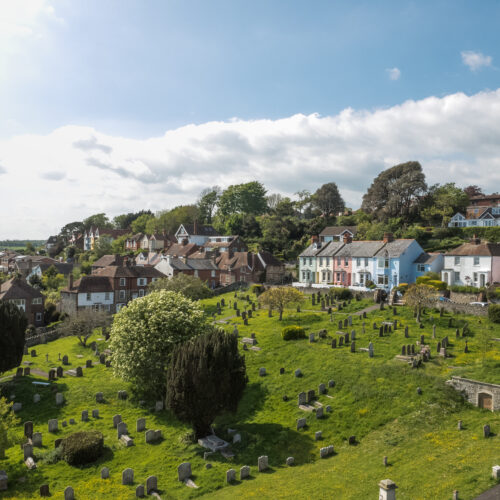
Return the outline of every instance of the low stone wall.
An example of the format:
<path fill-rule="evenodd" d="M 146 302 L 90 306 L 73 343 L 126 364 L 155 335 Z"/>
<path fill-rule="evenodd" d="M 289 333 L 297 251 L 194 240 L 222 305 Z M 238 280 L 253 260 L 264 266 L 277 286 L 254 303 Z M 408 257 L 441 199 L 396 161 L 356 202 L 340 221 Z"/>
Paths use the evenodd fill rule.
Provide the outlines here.
<path fill-rule="evenodd" d="M 58 339 L 62 336 L 61 330 L 51 330 L 32 336 L 26 337 L 25 342 L 25 346 L 29 348 L 40 344 L 44 344 Z"/>
<path fill-rule="evenodd" d="M 306 295 L 317 294 L 319 290 L 322 295 L 328 294 L 332 287 L 326 288 L 314 287 L 297 287 L 298 290 Z M 373 299 L 374 295 L 374 291 L 359 291 L 351 290 L 354 296 L 358 294 L 364 299 Z"/>
<path fill-rule="evenodd" d="M 235 282 L 228 285 L 213 290 L 214 297 L 231 291 L 238 291 L 241 289 L 245 290 L 249 287 L 249 283 L 241 281 L 237 282 Z"/>
<path fill-rule="evenodd" d="M 451 380 L 446 382 L 457 390 L 465 393 L 467 400 L 475 406 L 480 406 L 480 395 L 487 395 L 492 397 L 492 411 L 500 410 L 500 385 L 492 384 L 474 380 L 453 376 Z"/>
<path fill-rule="evenodd" d="M 450 294 L 450 300 L 456 303 L 464 304 L 468 304 L 472 302 L 478 301 L 479 290 L 477 294 L 463 293 L 459 293 L 451 291 Z"/>
<path fill-rule="evenodd" d="M 488 313 L 488 308 L 486 307 L 471 305 L 468 303 L 463 303 L 443 302 L 439 301 L 436 306 L 454 314 L 459 314 L 459 313 L 472 315 L 477 316 L 487 317 Z"/>

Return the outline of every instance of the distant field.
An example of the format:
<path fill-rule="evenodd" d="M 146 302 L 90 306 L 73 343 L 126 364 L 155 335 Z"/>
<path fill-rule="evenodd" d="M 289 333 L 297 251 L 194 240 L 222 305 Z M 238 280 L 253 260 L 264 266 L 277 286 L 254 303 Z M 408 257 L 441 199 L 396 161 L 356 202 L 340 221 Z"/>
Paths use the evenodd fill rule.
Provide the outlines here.
<path fill-rule="evenodd" d="M 34 449 L 39 468 L 29 472 L 24 465 L 19 444 L 7 450 L 7 459 L 0 461 L 0 468 L 9 474 L 9 489 L 0 498 L 37 498 L 40 484 L 48 483 L 54 499 L 62 499 L 65 486 L 72 485 L 78 499 L 110 499 L 135 498 L 135 487 L 151 475 L 156 475 L 162 499 L 207 498 L 239 498 L 265 499 L 288 498 L 347 499 L 377 498 L 379 480 L 389 478 L 398 484 L 397 500 L 450 499 L 455 488 L 463 499 L 471 499 L 492 486 L 491 467 L 500 462 L 500 414 L 472 407 L 445 383 L 453 374 L 500 384 L 500 342 L 495 342 L 483 358 L 476 336 L 481 329 L 488 329 L 493 337 L 500 337 L 500 327 L 483 318 L 456 314 L 453 326 L 449 326 L 450 315 L 432 311 L 423 315 L 424 329 L 417 328 L 411 309 L 399 307 L 397 317 L 390 309 L 369 311 L 363 334 L 362 319 L 354 313 L 374 304 L 369 301 L 353 302 L 342 312 L 335 311 L 333 320 L 308 300 L 300 313 L 289 309 L 280 324 L 276 313 L 269 319 L 267 311 L 257 310 L 246 327 L 228 303 L 236 299 L 232 293 L 201 301 L 208 314 L 214 312 L 216 302 L 224 297 L 227 305 L 216 319 L 229 333 L 237 326 L 241 337 L 255 333 L 261 351 L 244 350 L 249 382 L 236 414 L 222 416 L 215 422 L 218 436 L 230 440 L 227 428 L 237 429 L 243 441 L 232 446 L 237 456 L 230 462 L 217 453 L 205 461 L 202 448 L 188 439 L 190 430 L 167 411 L 157 413 L 134 402 L 117 400 L 117 391 L 130 388 L 101 364 L 84 370 L 82 379 L 66 376 L 53 382 L 51 387 L 35 387 L 31 382 L 48 378 L 36 374 L 8 382 L 2 391 L 24 405 L 19 413 L 21 422 L 33 419 L 35 432 L 43 432 L 43 447 Z M 78 469 L 63 462 L 49 464 L 55 439 L 83 429 L 99 429 L 105 436 L 106 454 L 95 463 Z M 24 360 L 33 362 L 30 368 L 44 372 L 60 365 L 58 354 L 70 356 L 70 367 L 85 366 L 85 359 L 97 360 L 89 349 L 79 346 L 77 339 L 70 337 L 36 347 L 37 357 L 24 356 Z M 317 400 L 333 410 L 321 419 L 297 407 L 297 394 L 334 380 L 336 384 Z M 403 344 L 414 344 L 423 334 L 432 351 L 432 359 L 417 370 L 395 358 Z M 337 338 L 338 321 L 346 318 L 352 313 L 357 340 L 354 354 L 346 347 L 331 349 L 331 338 Z M 306 328 L 307 333 L 327 329 L 329 338 L 310 343 L 307 339 L 283 342 L 280 334 L 283 326 L 297 323 Z M 111 420 L 114 414 L 121 414 L 136 445 L 130 448 L 120 446 Z M 148 429 L 161 429 L 165 440 L 154 445 L 144 443 L 144 432 L 135 432 L 136 418 L 146 417 Z M 189 489 L 177 480 L 177 466 L 186 460 L 192 463 L 193 479 L 200 489 Z M 227 469 L 251 465 L 251 479 L 229 485 L 224 482 Z M 396 318 L 403 323 L 396 331 L 380 338 L 372 323 Z M 449 335 L 449 359 L 436 356 L 437 341 Z M 121 472 L 129 466 L 135 470 L 134 486 L 121 486 Z M 81 422 L 81 410 L 99 408 L 100 418 Z M 271 471 L 257 473 L 257 458 L 268 454 Z M 471 331 L 466 338 L 455 338 L 455 329 L 467 320 Z M 58 417 L 60 424 L 58 434 L 47 433 L 47 420 Z M 320 460 L 319 448 L 333 444 L 336 455 Z M 55 404 L 54 390 L 64 393 L 65 404 L 58 408 Z M 490 424 L 493 434 L 488 440 L 481 435 L 484 424 Z M 110 480 L 100 480 L 100 468 L 110 467 Z M 296 419 L 306 417 L 307 428 L 296 431 Z M 358 348 L 367 348 L 370 341 L 374 344 L 374 358 Z M 104 391 L 105 403 L 95 403 L 95 392 Z M 75 418 L 76 424 L 61 428 L 61 421 Z M 250 306 L 240 295 L 237 299 L 241 310 Z M 284 465 L 288 456 L 296 458 L 294 467 Z M 33 404 L 33 393 L 41 394 L 41 403 Z M 101 352 L 107 347 L 104 340 L 96 341 Z M 356 436 L 356 446 L 347 444 L 350 435 Z M 432 324 L 437 325 L 437 338 L 432 340 Z M 259 367 L 266 367 L 267 375 L 259 378 Z M 457 431 L 457 420 L 463 420 L 464 430 Z M 315 432 L 321 430 L 323 438 L 315 442 Z M 301 379 L 294 376 L 296 368 L 303 370 Z M 409 325 L 409 338 L 404 338 L 404 326 Z M 383 457 L 388 456 L 389 467 L 383 466 Z M 466 339 L 470 353 L 463 353 Z"/>
<path fill-rule="evenodd" d="M 36 247 L 43 245 L 45 242 L 45 240 L 0 240 L 0 249 L 7 248 L 13 250 L 20 250 L 26 248 L 26 245 L 29 243 Z"/>

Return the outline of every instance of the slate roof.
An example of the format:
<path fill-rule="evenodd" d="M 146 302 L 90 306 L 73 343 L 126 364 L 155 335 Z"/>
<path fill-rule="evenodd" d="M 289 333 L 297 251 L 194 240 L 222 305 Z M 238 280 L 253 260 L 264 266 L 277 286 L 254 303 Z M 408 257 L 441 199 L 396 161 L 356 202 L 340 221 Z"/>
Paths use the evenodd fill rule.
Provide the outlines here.
<path fill-rule="evenodd" d="M 439 253 L 428 253 L 422 252 L 417 258 L 414 262 L 414 263 L 421 264 L 429 264 L 433 262 L 439 255 L 442 255 Z"/>
<path fill-rule="evenodd" d="M 344 245 L 345 244 L 341 241 L 331 241 L 329 242 L 323 245 L 323 246 L 321 250 L 317 255 L 317 256 L 322 257 L 329 256 L 334 256 Z"/>
<path fill-rule="evenodd" d="M 22 279 L 18 278 L 13 278 L 3 283 L 0 287 L 0 300 L 22 299 L 31 298 L 41 298 L 42 296 L 41 292 L 37 289 L 30 286 L 27 282 Z"/>
<path fill-rule="evenodd" d="M 94 275 L 103 276 L 113 278 L 119 278 L 123 277 L 127 278 L 134 278 L 147 277 L 151 278 L 158 277 L 162 277 L 165 275 L 153 267 L 149 266 L 110 266 L 96 270 Z"/>
<path fill-rule="evenodd" d="M 470 242 L 469 243 L 465 243 L 454 249 L 449 251 L 444 255 L 449 256 L 495 256 L 500 257 L 500 243 L 494 243 L 482 242 L 478 243 Z"/>
<path fill-rule="evenodd" d="M 120 255 L 116 254 L 117 255 L 105 255 L 103 256 L 92 264 L 92 267 L 105 267 L 113 265 L 118 266 L 122 266 L 124 262 L 124 257 Z"/>
<path fill-rule="evenodd" d="M 347 231 L 351 232 L 354 237 L 357 233 L 357 226 L 330 226 L 323 229 L 319 236 L 339 236 L 346 231 Z"/>
<path fill-rule="evenodd" d="M 389 258 L 393 258 L 398 257 L 404 253 L 407 249 L 415 240 L 413 239 L 399 239 L 386 243 L 374 256 L 383 256 L 388 255 Z"/>
<path fill-rule="evenodd" d="M 104 276 L 92 275 L 88 275 L 81 278 L 73 283 L 72 289 L 66 288 L 62 292 L 73 293 L 90 293 L 113 292 L 113 283 L 111 278 Z"/>
<path fill-rule="evenodd" d="M 189 243 L 185 244 L 179 243 L 173 243 L 168 249 L 165 253 L 166 255 L 179 256 L 187 256 L 197 251 L 200 247 L 194 243 Z"/>
<path fill-rule="evenodd" d="M 336 253 L 335 257 L 373 257 L 384 245 L 384 241 L 354 241 L 346 244 Z"/>
<path fill-rule="evenodd" d="M 326 247 L 327 243 L 316 242 L 318 243 L 314 244 L 312 244 L 307 247 L 299 256 L 300 257 L 313 257 L 315 256 Z"/>
<path fill-rule="evenodd" d="M 284 265 L 281 261 L 274 256 L 271 252 L 265 251 L 260 251 L 256 254 L 259 259 L 264 265 L 264 267 L 271 266 L 280 267 Z"/>
<path fill-rule="evenodd" d="M 220 234 L 216 231 L 214 227 L 210 225 L 196 224 L 196 231 L 194 224 L 181 224 L 189 235 L 213 236 L 219 236 Z"/>

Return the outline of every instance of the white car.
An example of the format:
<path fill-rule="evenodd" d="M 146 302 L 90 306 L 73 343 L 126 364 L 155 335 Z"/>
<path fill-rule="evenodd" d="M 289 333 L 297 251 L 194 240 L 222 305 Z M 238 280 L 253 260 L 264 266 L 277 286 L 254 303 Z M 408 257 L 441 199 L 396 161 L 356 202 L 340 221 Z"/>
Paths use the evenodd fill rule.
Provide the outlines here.
<path fill-rule="evenodd" d="M 471 302 L 470 305 L 485 307 L 489 306 L 488 305 L 488 303 L 486 302 Z"/>

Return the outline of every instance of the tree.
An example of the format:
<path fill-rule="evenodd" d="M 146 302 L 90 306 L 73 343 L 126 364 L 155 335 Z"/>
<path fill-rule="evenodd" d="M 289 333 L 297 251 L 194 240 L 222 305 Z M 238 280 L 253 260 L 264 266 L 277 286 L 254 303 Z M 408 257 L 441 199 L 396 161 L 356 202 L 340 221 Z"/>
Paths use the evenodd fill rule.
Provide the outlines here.
<path fill-rule="evenodd" d="M 41 278 L 42 288 L 45 290 L 49 289 L 50 290 L 57 290 L 65 284 L 66 280 L 63 274 L 58 273 L 56 267 L 52 265 L 44 271 Z"/>
<path fill-rule="evenodd" d="M 94 253 L 97 259 L 101 258 L 102 256 L 112 254 L 112 239 L 109 235 L 101 234 L 94 245 L 93 253 Z"/>
<path fill-rule="evenodd" d="M 61 229 L 59 235 L 64 241 L 66 244 L 72 235 L 74 233 L 82 233 L 85 229 L 83 222 L 76 221 L 76 222 L 69 223 L 64 226 Z"/>
<path fill-rule="evenodd" d="M 120 236 L 112 241 L 111 244 L 111 253 L 114 254 L 120 254 L 124 252 L 125 246 L 125 242 L 130 235 L 129 234 L 125 234 L 125 235 Z"/>
<path fill-rule="evenodd" d="M 303 214 L 306 207 L 310 205 L 312 197 L 311 193 L 307 190 L 302 190 L 297 192 L 296 191 L 295 195 L 298 196 L 299 200 L 295 202 L 297 208 L 299 212 L 299 213 Z"/>
<path fill-rule="evenodd" d="M 158 232 L 175 233 L 180 224 L 191 224 L 199 219 L 199 208 L 195 205 L 183 205 L 175 207 L 171 210 L 158 213 L 156 217 L 148 221 L 144 232 L 151 234 Z"/>
<path fill-rule="evenodd" d="M 171 278 L 161 278 L 149 285 L 150 291 L 154 291 L 165 290 L 179 293 L 192 300 L 197 300 L 209 297 L 213 294 L 212 293 L 205 283 L 197 277 L 184 274 L 178 274 Z"/>
<path fill-rule="evenodd" d="M 213 186 L 213 187 L 204 189 L 200 194 L 197 204 L 199 211 L 200 217 L 200 221 L 207 224 L 211 224 L 213 215 L 222 191 L 219 186 Z"/>
<path fill-rule="evenodd" d="M 192 425 L 196 439 L 201 438 L 211 434 L 211 425 L 216 417 L 225 411 L 235 412 L 248 380 L 246 375 L 245 358 L 238 352 L 238 338 L 219 329 L 213 329 L 206 333 L 175 347 L 172 354 L 171 363 L 167 372 L 167 405 L 179 419 Z"/>
<path fill-rule="evenodd" d="M 422 308 L 432 305 L 436 300 L 438 295 L 436 289 L 431 286 L 423 284 L 413 284 L 409 286 L 404 295 L 406 305 L 416 308 L 417 312 L 416 320 L 420 323 Z"/>
<path fill-rule="evenodd" d="M 366 193 L 363 197 L 362 210 L 375 215 L 382 220 L 386 220 L 392 217 L 402 217 L 403 221 L 408 221 L 418 210 L 420 198 L 426 192 L 427 188 L 423 171 L 419 162 L 411 161 L 406 163 L 400 164 L 383 171 L 376 177 Z"/>
<path fill-rule="evenodd" d="M 275 287 L 267 290 L 259 296 L 259 302 L 263 305 L 275 310 L 279 311 L 279 319 L 281 322 L 284 310 L 287 306 L 298 305 L 305 299 L 302 293 L 296 289 L 291 287 Z"/>
<path fill-rule="evenodd" d="M 332 182 L 323 185 L 315 192 L 312 198 L 312 202 L 315 207 L 318 208 L 323 216 L 335 215 L 339 212 L 343 211 L 345 207 L 345 203 L 337 187 L 336 183 Z"/>
<path fill-rule="evenodd" d="M 83 225 L 85 229 L 90 229 L 91 226 L 102 228 L 106 228 L 111 229 L 112 225 L 105 213 L 95 214 L 90 216 L 83 221 Z"/>
<path fill-rule="evenodd" d="M 281 194 L 277 193 L 272 193 L 266 197 L 267 205 L 270 212 L 274 212 L 279 203 L 281 202 L 283 198 Z"/>
<path fill-rule="evenodd" d="M 483 191 L 482 190 L 479 186 L 475 185 L 472 185 L 468 186 L 463 190 L 468 197 L 469 198 L 484 195 Z"/>
<path fill-rule="evenodd" d="M 103 311 L 96 311 L 89 309 L 85 309 L 65 319 L 61 326 L 62 332 L 67 336 L 76 336 L 81 345 L 85 347 L 89 338 L 97 328 L 105 329 L 111 324 L 111 316 Z"/>
<path fill-rule="evenodd" d="M 146 227 L 149 221 L 154 220 L 154 216 L 152 214 L 148 213 L 144 213 L 139 216 L 131 222 L 131 229 L 134 234 L 141 233 L 145 233 L 146 231 Z"/>
<path fill-rule="evenodd" d="M 422 218 L 431 224 L 441 223 L 441 227 L 447 227 L 450 220 L 453 215 L 458 212 L 464 212 L 469 202 L 467 194 L 453 183 L 447 183 L 443 185 L 437 184 L 431 187 L 426 198 L 426 207 L 421 210 Z"/>
<path fill-rule="evenodd" d="M 152 218 L 153 214 L 150 210 L 142 210 L 135 213 L 129 213 L 116 216 L 113 220 L 113 224 L 115 228 L 120 229 L 128 229 L 132 226 L 130 225 L 141 216 L 144 215 L 148 215 Z M 142 231 L 134 231 L 137 232 L 144 232 Z"/>
<path fill-rule="evenodd" d="M 225 189 L 219 199 L 218 204 L 218 209 L 222 216 L 226 217 L 232 214 L 237 213 L 260 215 L 266 212 L 267 208 L 266 190 L 260 182 L 256 181 L 252 181 L 244 184 L 232 185 Z"/>
<path fill-rule="evenodd" d="M 23 355 L 25 339 L 25 333 L 27 325 L 27 320 L 24 314 L 17 306 L 10 302 L 4 301 L 0 301 L 0 374 L 18 366 L 21 362 Z"/>
<path fill-rule="evenodd" d="M 4 397 L 0 397 L 0 459 L 5 458 L 5 450 L 17 442 L 19 442 L 19 439 L 15 432 L 16 428 L 20 422 L 20 421 L 15 415 L 12 409 L 13 403 L 9 403 Z"/>
<path fill-rule="evenodd" d="M 111 360 L 115 375 L 131 382 L 136 392 L 151 398 L 164 398 L 166 391 L 166 375 L 171 353 L 175 345 L 186 341 L 203 333 L 208 327 L 207 320 L 201 307 L 179 293 L 162 290 L 132 301 L 115 315 L 111 331 L 110 347 L 112 351 Z"/>

